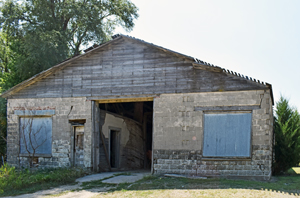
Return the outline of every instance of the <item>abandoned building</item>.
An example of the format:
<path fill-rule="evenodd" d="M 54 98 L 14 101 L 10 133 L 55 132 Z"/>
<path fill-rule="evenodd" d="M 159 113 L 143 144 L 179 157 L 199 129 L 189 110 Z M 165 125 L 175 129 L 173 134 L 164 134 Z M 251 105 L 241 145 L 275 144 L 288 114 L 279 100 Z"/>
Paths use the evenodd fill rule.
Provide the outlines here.
<path fill-rule="evenodd" d="M 154 174 L 171 173 L 200 176 L 241 177 L 255 177 L 265 179 L 270 179 L 272 165 L 273 119 L 272 108 L 274 103 L 271 85 L 199 60 L 129 36 L 115 35 L 110 41 L 87 49 L 84 54 L 76 56 L 50 68 L 17 85 L 1 95 L 7 99 L 8 143 L 7 148 L 7 163 L 17 166 L 27 166 L 31 155 L 33 164 L 43 167 L 81 166 L 97 172 L 148 169 Z"/>

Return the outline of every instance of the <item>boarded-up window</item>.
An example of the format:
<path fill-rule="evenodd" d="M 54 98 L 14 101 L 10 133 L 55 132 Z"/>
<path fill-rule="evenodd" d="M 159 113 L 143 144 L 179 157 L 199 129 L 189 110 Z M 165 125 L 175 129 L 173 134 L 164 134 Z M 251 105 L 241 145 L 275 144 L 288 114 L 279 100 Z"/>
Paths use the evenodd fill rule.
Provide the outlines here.
<path fill-rule="evenodd" d="M 203 156 L 210 157 L 250 157 L 251 130 L 251 113 L 230 113 L 226 114 L 204 114 L 204 137 Z"/>
<path fill-rule="evenodd" d="M 23 154 L 33 154 L 34 152 L 37 154 L 51 154 L 52 148 L 51 143 L 52 145 L 52 118 L 50 117 L 21 117 L 20 120 L 20 153 Z"/>

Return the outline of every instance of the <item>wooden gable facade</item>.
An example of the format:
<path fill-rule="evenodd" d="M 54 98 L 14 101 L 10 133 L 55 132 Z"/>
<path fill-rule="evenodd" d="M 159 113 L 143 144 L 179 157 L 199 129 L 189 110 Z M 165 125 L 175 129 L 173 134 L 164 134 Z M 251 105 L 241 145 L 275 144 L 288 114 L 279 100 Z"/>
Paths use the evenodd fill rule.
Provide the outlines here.
<path fill-rule="evenodd" d="M 20 137 L 21 119 L 28 116 L 29 110 L 34 117 L 52 117 L 52 153 L 38 155 L 39 164 L 46 166 L 74 166 L 80 164 L 95 171 L 120 170 L 150 168 L 155 173 L 173 173 L 205 175 L 244 176 L 256 175 L 262 177 L 269 177 L 271 167 L 272 123 L 272 110 L 273 98 L 271 85 L 204 62 L 193 58 L 138 39 L 123 35 L 115 35 L 112 40 L 94 48 L 90 48 L 86 53 L 67 60 L 23 82 L 1 95 L 8 100 L 8 139 L 12 139 L 8 145 L 8 162 L 15 165 L 27 159 L 29 155 L 20 152 L 22 146 Z M 204 153 L 213 153 L 220 149 L 207 151 L 209 134 L 227 133 L 224 131 L 212 131 L 206 132 L 205 126 L 210 126 L 205 115 L 216 114 L 212 121 L 218 123 L 219 114 L 228 114 L 227 118 L 244 113 L 248 120 L 246 135 L 240 138 L 247 138 L 248 148 L 244 149 L 247 155 L 235 150 L 232 154 L 210 154 L 206 157 Z M 234 169 L 241 163 L 248 168 L 243 172 Z M 252 164 L 259 163 L 265 167 L 263 172 Z M 234 168 L 221 165 L 224 161 L 233 163 Z M 231 129 L 238 125 L 240 131 L 243 126 L 233 123 Z M 175 166 L 169 164 L 182 163 Z M 238 145 L 233 140 L 232 145 Z"/>
<path fill-rule="evenodd" d="M 29 86 L 24 85 L 21 90 L 16 92 L 13 90 L 3 94 L 4 97 L 11 98 L 30 98 L 83 97 L 87 97 L 92 99 L 131 95 L 142 95 L 168 93 L 187 93 L 226 91 L 251 90 L 262 89 L 269 89 L 267 85 L 239 76 L 236 73 L 227 71 L 219 67 L 211 66 L 206 63 L 196 62 L 194 58 L 187 56 L 126 36 L 120 36 L 103 45 L 96 48 L 72 61 L 68 61 L 59 65 L 59 67 L 51 69 L 47 72 L 42 73 L 46 77 L 31 80 Z"/>

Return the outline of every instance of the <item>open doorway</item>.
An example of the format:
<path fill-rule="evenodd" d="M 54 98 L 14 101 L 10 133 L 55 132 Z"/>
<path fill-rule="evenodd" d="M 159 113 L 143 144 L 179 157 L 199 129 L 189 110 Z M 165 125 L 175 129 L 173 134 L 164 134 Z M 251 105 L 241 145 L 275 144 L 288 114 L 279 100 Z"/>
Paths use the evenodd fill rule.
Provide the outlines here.
<path fill-rule="evenodd" d="M 72 130 L 71 137 L 72 141 L 71 148 L 71 156 L 70 154 L 71 162 L 72 166 L 77 167 L 84 167 L 84 137 L 85 139 L 84 133 L 85 135 L 84 125 L 86 121 L 85 119 L 75 119 L 73 120 L 69 120 L 70 125 L 71 123 Z"/>
<path fill-rule="evenodd" d="M 110 149 L 109 150 L 110 158 L 110 162 L 111 168 L 119 168 L 119 164 L 120 152 L 119 154 L 120 148 L 120 131 L 122 130 L 117 130 L 111 129 L 110 131 L 110 135 L 109 140 L 110 138 L 109 145 Z"/>
<path fill-rule="evenodd" d="M 153 105 L 153 101 L 149 101 L 145 102 L 131 102 L 109 103 L 99 103 L 100 115 L 100 121 L 99 159 L 99 163 L 98 167 L 100 172 L 105 171 L 117 171 L 130 170 L 151 169 L 152 151 L 152 141 Z"/>

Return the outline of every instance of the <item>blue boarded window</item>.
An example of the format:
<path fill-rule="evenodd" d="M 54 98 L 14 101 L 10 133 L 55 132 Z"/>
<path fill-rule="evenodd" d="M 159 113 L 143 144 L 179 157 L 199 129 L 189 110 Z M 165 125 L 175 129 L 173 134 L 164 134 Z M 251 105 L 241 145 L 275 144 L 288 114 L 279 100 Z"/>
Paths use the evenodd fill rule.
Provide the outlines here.
<path fill-rule="evenodd" d="M 50 117 L 20 117 L 20 151 L 21 154 L 33 154 L 35 151 L 35 154 L 51 154 L 52 152 L 52 118 Z"/>
<path fill-rule="evenodd" d="M 204 137 L 203 152 L 203 156 L 208 157 L 250 157 L 251 139 L 251 113 L 229 113 L 227 114 L 204 114 Z"/>

